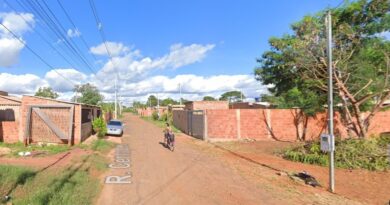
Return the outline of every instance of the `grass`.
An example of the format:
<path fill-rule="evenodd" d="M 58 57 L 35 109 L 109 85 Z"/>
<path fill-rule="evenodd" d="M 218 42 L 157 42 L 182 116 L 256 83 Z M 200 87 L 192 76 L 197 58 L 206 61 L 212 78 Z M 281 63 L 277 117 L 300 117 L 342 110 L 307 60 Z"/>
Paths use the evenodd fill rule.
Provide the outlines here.
<path fill-rule="evenodd" d="M 375 171 L 381 171 L 388 170 L 390 166 L 389 156 L 387 154 L 387 147 L 390 143 L 390 135 L 385 135 L 379 137 L 367 139 L 356 139 L 336 140 L 335 162 L 335 166 L 341 168 L 355 169 L 360 168 Z M 327 166 L 329 162 L 328 155 L 320 150 L 320 144 L 319 140 L 314 142 L 310 142 L 304 145 L 288 149 L 284 153 L 283 157 L 289 160 L 318 165 Z"/>
<path fill-rule="evenodd" d="M 141 120 L 142 119 L 146 121 L 150 122 L 157 126 L 161 128 L 165 128 L 166 127 L 166 123 L 165 121 L 155 120 L 151 117 L 141 116 Z M 180 133 L 182 132 L 178 129 L 172 124 L 171 127 L 172 127 L 172 131 L 175 133 Z"/>
<path fill-rule="evenodd" d="M 92 150 L 104 153 L 106 153 L 111 150 L 111 149 L 115 147 L 115 143 L 107 141 L 107 140 L 102 139 L 98 139 L 96 140 L 91 143 L 91 147 L 90 147 Z"/>
<path fill-rule="evenodd" d="M 94 153 L 74 160 L 66 167 L 59 167 L 55 169 L 49 169 L 41 172 L 32 170 L 24 167 L 10 166 L 0 165 L 0 196 L 10 195 L 10 203 L 18 205 L 38 204 L 57 205 L 71 205 L 76 204 L 84 205 L 93 204 L 95 199 L 101 188 L 98 176 L 102 173 L 107 170 L 107 159 L 99 153 Z M 97 149 L 105 152 L 106 148 L 103 149 L 100 143 Z"/>
<path fill-rule="evenodd" d="M 68 151 L 68 150 L 72 149 L 69 146 L 65 145 L 38 145 L 34 144 L 27 146 L 20 142 L 11 144 L 5 143 L 1 143 L 0 141 L 0 147 L 6 147 L 11 149 L 11 156 L 17 157 L 19 156 L 18 153 L 22 151 L 27 152 L 25 151 L 32 152 L 34 151 L 43 152 L 50 155 Z"/>

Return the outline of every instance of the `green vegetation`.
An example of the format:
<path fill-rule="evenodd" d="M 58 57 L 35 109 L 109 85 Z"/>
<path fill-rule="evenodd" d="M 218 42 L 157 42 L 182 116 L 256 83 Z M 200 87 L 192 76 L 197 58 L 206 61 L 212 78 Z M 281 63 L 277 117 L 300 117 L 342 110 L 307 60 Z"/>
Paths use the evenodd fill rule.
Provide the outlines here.
<path fill-rule="evenodd" d="M 214 97 L 210 96 L 204 96 L 203 99 L 203 101 L 216 101 L 216 99 Z"/>
<path fill-rule="evenodd" d="M 114 148 L 115 144 L 115 143 L 107 141 L 107 140 L 102 139 L 98 139 L 98 140 L 93 141 L 91 145 L 91 149 L 95 151 L 100 151 L 98 152 L 106 153 L 113 148 Z"/>
<path fill-rule="evenodd" d="M 43 172 L 32 172 L 23 182 L 18 184 L 19 186 L 15 187 L 11 190 L 10 199 L 10 203 L 23 205 L 32 204 L 51 204 L 55 205 L 60 204 L 92 204 L 95 197 L 98 193 L 100 188 L 98 179 L 92 176 L 91 173 L 100 169 L 95 166 L 94 161 L 89 158 L 91 157 L 86 157 L 80 162 L 75 163 L 75 164 L 60 170 L 50 170 Z M 23 170 L 24 168 L 17 168 Z"/>
<path fill-rule="evenodd" d="M 103 99 L 103 97 L 100 93 L 97 87 L 91 84 L 87 83 L 88 84 L 80 85 L 76 85 L 74 89 L 75 92 L 80 93 L 81 93 L 81 97 L 75 96 L 73 100 L 77 101 L 76 102 L 88 104 L 92 105 L 96 105 L 100 103 Z"/>
<path fill-rule="evenodd" d="M 343 140 L 337 139 L 335 143 L 336 147 L 335 156 L 335 163 L 336 167 L 354 169 L 359 168 L 371 170 L 377 170 L 382 171 L 390 168 L 390 163 L 387 154 L 387 147 L 390 143 L 390 135 L 386 135 L 379 137 L 365 140 L 361 139 L 349 139 Z M 286 159 L 311 164 L 315 164 L 324 166 L 328 166 L 328 153 L 323 153 L 320 149 L 320 141 L 314 141 L 297 147 L 286 150 L 283 156 Z"/>
<path fill-rule="evenodd" d="M 349 126 L 348 133 L 365 139 L 372 118 L 383 108 L 384 103 L 390 96 L 390 85 L 388 76 L 390 71 L 390 41 L 381 34 L 390 30 L 390 5 L 388 0 L 358 0 L 356 1 L 346 1 L 343 6 L 330 10 L 332 17 L 333 44 L 334 92 L 334 104 L 342 106 L 336 108 L 341 114 L 343 122 Z M 300 107 L 306 115 L 313 115 L 324 110 L 327 99 L 327 69 L 328 65 L 326 49 L 327 45 L 325 23 L 327 9 L 316 14 L 306 16 L 300 21 L 291 25 L 292 31 L 280 37 L 269 38 L 270 50 L 265 52 L 258 60 L 259 66 L 255 71 L 256 78 L 265 85 L 271 85 L 269 89 L 271 96 L 262 97 L 281 108 Z"/>
<path fill-rule="evenodd" d="M 37 96 L 49 98 L 55 99 L 58 98 L 59 94 L 54 91 L 53 91 L 51 87 L 41 87 L 37 90 L 39 91 L 36 91 L 35 96 Z"/>
<path fill-rule="evenodd" d="M 219 100 L 226 101 L 226 100 L 230 102 L 241 102 L 243 98 L 244 100 L 245 98 L 245 97 L 241 91 L 228 91 L 230 92 L 223 93 L 219 99 Z"/>
<path fill-rule="evenodd" d="M 107 127 L 105 121 L 104 122 L 103 118 L 99 117 L 99 118 L 94 119 L 92 123 L 94 131 L 96 132 L 98 137 L 100 138 L 104 137 L 107 132 Z"/>
<path fill-rule="evenodd" d="M 157 111 L 153 111 L 152 115 L 152 119 L 155 120 L 159 120 L 159 115 Z"/>
<path fill-rule="evenodd" d="M 23 151 L 24 152 L 28 151 L 29 152 L 42 152 L 49 155 L 55 154 L 68 151 L 70 148 L 69 146 L 65 145 L 47 145 L 43 144 L 39 145 L 37 144 L 33 144 L 26 146 L 22 143 L 18 142 L 19 143 L 14 143 L 10 144 L 6 143 L 1 143 L 0 141 L 0 147 L 6 147 L 11 149 L 11 156 L 19 156 L 18 153 Z"/>
<path fill-rule="evenodd" d="M 21 185 L 22 185 L 30 178 L 34 177 L 36 173 L 35 172 L 35 171 L 29 168 L 14 166 L 4 165 L 0 165 L 0 196 L 3 197 L 9 194 L 9 192 L 13 190 L 16 186 Z M 0 203 L 5 201 L 1 201 L 5 199 L 1 199 L 0 198 Z"/>

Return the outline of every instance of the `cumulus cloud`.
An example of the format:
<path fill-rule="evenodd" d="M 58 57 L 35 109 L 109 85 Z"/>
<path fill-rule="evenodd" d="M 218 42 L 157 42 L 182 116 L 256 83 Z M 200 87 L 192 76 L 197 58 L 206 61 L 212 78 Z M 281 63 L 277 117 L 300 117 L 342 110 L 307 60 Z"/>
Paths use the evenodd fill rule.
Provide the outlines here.
<path fill-rule="evenodd" d="M 206 95 L 210 95 L 215 97 L 219 97 L 223 93 L 227 91 L 238 90 L 242 91 L 247 97 L 252 98 L 260 96 L 262 94 L 267 92 L 267 88 L 255 80 L 254 76 L 250 75 L 220 75 L 210 76 L 184 75 L 178 75 L 170 79 L 168 76 L 154 76 L 141 81 L 122 85 L 121 93 L 125 96 L 141 99 L 151 94 L 156 94 L 158 93 L 163 96 L 179 97 L 179 83 L 181 86 L 181 92 L 192 100 L 195 100 L 201 98 Z"/>
<path fill-rule="evenodd" d="M 9 38 L 5 37 L 6 38 L 0 38 L 0 66 L 4 67 L 8 67 L 13 65 L 18 62 L 20 52 L 24 47 L 24 45 L 18 40 L 13 38 Z"/>
<path fill-rule="evenodd" d="M 31 74 L 16 75 L 5 73 L 0 73 L 0 90 L 6 91 L 10 93 L 17 94 L 30 94 L 35 92 L 40 86 L 44 86 L 48 84 L 45 81 L 38 76 Z"/>
<path fill-rule="evenodd" d="M 77 28 L 73 30 L 72 29 L 68 29 L 67 34 L 67 35 L 69 38 L 78 37 L 82 34 L 81 33 Z"/>
<path fill-rule="evenodd" d="M 82 83 L 84 83 L 87 81 L 88 77 L 87 75 L 81 72 L 74 69 L 55 69 L 57 70 L 52 70 L 46 73 L 45 77 L 44 78 L 51 87 L 55 90 L 59 92 L 63 92 L 72 91 L 74 87 L 74 85 Z"/>
<path fill-rule="evenodd" d="M 116 56 L 124 54 L 131 50 L 130 49 L 130 48 L 121 43 L 107 41 L 106 44 L 109 51 L 112 56 Z M 90 52 L 96 55 L 99 55 L 108 56 L 107 50 L 104 43 L 100 44 L 100 45 L 93 47 L 90 48 Z"/>
<path fill-rule="evenodd" d="M 4 28 L 5 27 L 0 27 L 0 66 L 4 67 L 8 67 L 13 65 L 17 63 L 19 58 L 20 53 L 24 46 L 19 40 L 14 38 L 9 31 Z M 33 14 L 27 13 L 19 13 L 11 12 L 9 13 L 0 13 L 0 19 L 3 25 L 4 25 L 10 30 L 17 35 L 20 36 L 27 31 L 33 29 L 28 26 L 30 25 L 34 26 L 34 18 Z M 24 39 L 19 39 L 22 40 Z"/>
<path fill-rule="evenodd" d="M 34 15 L 30 13 L 21 13 L 9 12 L 7 13 L 0 13 L 0 18 L 2 22 L 3 26 L 4 25 L 13 32 L 18 35 L 21 35 L 27 31 L 31 30 L 30 26 L 29 25 L 33 26 L 35 22 L 34 17 Z M 5 28 L 1 27 L 0 30 L 3 35 L 5 35 L 9 33 Z"/>
<path fill-rule="evenodd" d="M 180 44 L 176 44 L 171 47 L 169 53 L 161 57 L 156 58 L 146 57 L 140 58 L 140 51 L 138 50 L 130 51 L 126 54 L 121 56 L 114 57 L 112 60 L 107 62 L 99 72 L 98 75 L 102 77 L 112 76 L 119 72 L 121 79 L 128 80 L 139 80 L 145 77 L 148 73 L 150 71 L 154 69 L 178 68 L 187 65 L 199 62 L 205 57 L 207 53 L 216 46 L 213 44 L 202 45 L 200 44 L 193 44 L 186 46 Z"/>

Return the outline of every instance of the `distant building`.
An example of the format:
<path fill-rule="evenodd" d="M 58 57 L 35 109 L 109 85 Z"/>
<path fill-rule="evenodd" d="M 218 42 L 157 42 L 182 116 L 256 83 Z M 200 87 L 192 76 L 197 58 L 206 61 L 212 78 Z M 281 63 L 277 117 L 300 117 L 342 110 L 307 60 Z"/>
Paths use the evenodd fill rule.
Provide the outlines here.
<path fill-rule="evenodd" d="M 190 101 L 185 103 L 185 110 L 205 110 L 222 109 L 229 109 L 229 102 L 227 101 Z"/>

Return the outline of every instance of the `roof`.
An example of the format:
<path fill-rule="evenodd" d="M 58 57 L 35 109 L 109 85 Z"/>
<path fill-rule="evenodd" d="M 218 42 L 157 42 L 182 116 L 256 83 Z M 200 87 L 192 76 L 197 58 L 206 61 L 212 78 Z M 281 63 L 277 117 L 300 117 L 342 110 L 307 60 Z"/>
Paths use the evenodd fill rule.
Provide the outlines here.
<path fill-rule="evenodd" d="M 21 98 L 14 96 L 8 96 L 0 95 L 0 97 L 5 99 L 20 103 L 21 103 Z"/>
<path fill-rule="evenodd" d="M 24 96 L 37 98 L 47 100 L 58 102 L 63 103 L 69 104 L 80 105 L 88 106 L 92 107 L 96 107 L 100 108 L 100 106 L 87 104 L 83 103 L 72 102 L 60 100 L 49 98 L 42 97 L 40 96 L 24 95 L 22 96 Z"/>

